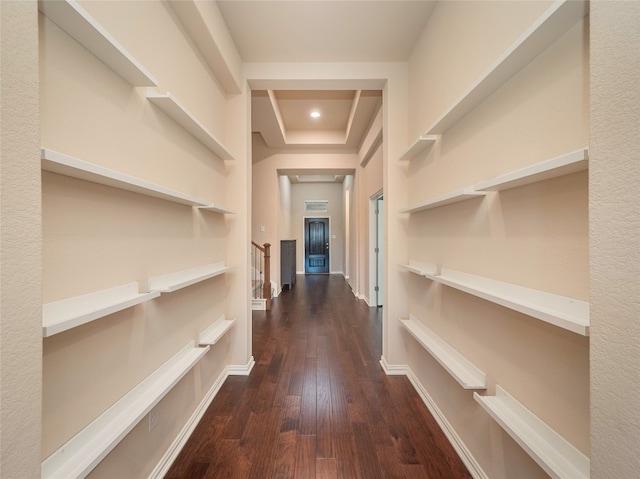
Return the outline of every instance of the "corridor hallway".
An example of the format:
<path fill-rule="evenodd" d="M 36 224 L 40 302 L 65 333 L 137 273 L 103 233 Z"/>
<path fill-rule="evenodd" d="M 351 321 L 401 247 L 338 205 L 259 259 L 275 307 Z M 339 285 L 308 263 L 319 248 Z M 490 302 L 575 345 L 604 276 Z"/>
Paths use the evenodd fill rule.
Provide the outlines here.
<path fill-rule="evenodd" d="M 250 375 L 229 377 L 215 398 L 184 448 L 166 475 L 166 479 L 235 478 L 263 479 L 268 478 L 360 478 L 454 479 L 471 477 L 406 377 L 385 375 L 380 365 L 382 334 L 382 309 L 368 307 L 354 296 L 345 280 L 337 275 L 299 275 L 294 289 L 283 292 L 274 302 L 271 312 L 253 311 L 253 353 L 256 363 Z"/>

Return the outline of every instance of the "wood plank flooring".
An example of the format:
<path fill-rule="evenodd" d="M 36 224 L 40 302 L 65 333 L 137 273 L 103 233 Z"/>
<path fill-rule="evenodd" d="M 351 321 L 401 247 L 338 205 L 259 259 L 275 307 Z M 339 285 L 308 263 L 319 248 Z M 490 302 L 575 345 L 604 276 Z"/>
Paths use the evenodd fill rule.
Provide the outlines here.
<path fill-rule="evenodd" d="M 165 479 L 210 478 L 256 479 L 277 478 L 323 479 L 430 478 L 456 479 L 471 477 L 448 441 L 407 379 L 402 376 L 386 376 L 379 363 L 381 355 L 381 309 L 368 307 L 354 297 L 344 279 L 333 275 L 299 275 L 294 289 L 285 291 L 275 300 L 271 312 L 253 312 L 253 354 L 257 364 L 248 377 L 234 376 L 227 379 L 168 473 Z"/>

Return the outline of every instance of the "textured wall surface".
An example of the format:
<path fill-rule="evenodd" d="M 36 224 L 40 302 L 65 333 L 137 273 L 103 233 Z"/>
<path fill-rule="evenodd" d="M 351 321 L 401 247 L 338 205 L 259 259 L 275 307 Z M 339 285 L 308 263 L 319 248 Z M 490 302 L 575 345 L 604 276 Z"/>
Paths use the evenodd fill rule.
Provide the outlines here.
<path fill-rule="evenodd" d="M 2 390 L 0 397 L 0 477 L 15 479 L 40 477 L 41 385 L 42 340 L 40 251 L 41 247 L 39 133 L 38 94 L 37 5 L 35 1 L 0 3 L 1 40 L 0 65 L 1 103 L 0 178 L 0 383 Z"/>
<path fill-rule="evenodd" d="M 640 200 L 638 185 L 640 179 L 640 2 L 602 2 L 591 2 L 591 96 L 590 201 L 591 275 L 591 406 L 592 478 L 637 477 L 640 464 L 638 449 L 640 442 L 640 410 L 637 405 L 640 394 Z"/>

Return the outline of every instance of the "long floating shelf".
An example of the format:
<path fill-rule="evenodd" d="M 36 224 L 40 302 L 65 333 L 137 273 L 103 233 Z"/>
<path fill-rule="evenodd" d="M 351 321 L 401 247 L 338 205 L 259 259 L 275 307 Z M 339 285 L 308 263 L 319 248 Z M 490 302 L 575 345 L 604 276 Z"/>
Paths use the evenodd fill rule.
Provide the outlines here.
<path fill-rule="evenodd" d="M 487 379 L 486 374 L 479 369 L 467 359 L 429 328 L 411 314 L 409 319 L 399 319 L 402 325 L 443 367 L 464 389 L 469 389 L 484 390 L 487 386 Z"/>
<path fill-rule="evenodd" d="M 405 153 L 400 157 L 399 161 L 403 161 L 410 160 L 417 156 L 418 154 L 434 144 L 438 140 L 438 135 L 422 135 L 415 140 Z"/>
<path fill-rule="evenodd" d="M 143 86 L 156 86 L 158 81 L 110 34 L 75 0 L 39 0 L 38 5 L 39 10 L 48 18 L 115 72 L 134 87 Z"/>
<path fill-rule="evenodd" d="M 427 130 L 427 134 L 441 134 L 471 111 L 481 102 L 530 62 L 546 48 L 559 38 L 588 13 L 588 2 L 584 1 L 562 0 L 557 0 L 545 11 L 523 35 L 507 49 L 494 65 L 490 68 L 436 121 Z"/>
<path fill-rule="evenodd" d="M 485 196 L 487 192 L 478 192 L 472 187 L 459 190 L 424 201 L 416 204 L 408 208 L 401 210 L 400 213 L 407 213 L 411 214 L 436 208 L 451 204 L 460 202 Z"/>
<path fill-rule="evenodd" d="M 70 478 L 85 478 L 100 462 L 138 423 L 193 367 L 205 355 L 209 348 L 195 348 L 195 341 L 192 341 L 77 434 L 45 460 L 42 464 L 41 472 L 44 479 Z"/>
<path fill-rule="evenodd" d="M 148 291 L 158 291 L 162 293 L 166 293 L 173 292 L 185 287 L 204 281 L 232 270 L 234 268 L 225 266 L 223 261 L 211 264 L 197 267 L 163 275 L 149 278 L 148 283 Z"/>
<path fill-rule="evenodd" d="M 587 457 L 509 394 L 501 386 L 496 386 L 496 396 L 484 396 L 474 393 L 474 398 L 527 453 L 554 479 L 588 479 L 590 475 L 590 461 Z"/>
<path fill-rule="evenodd" d="M 520 169 L 515 171 L 475 185 L 475 189 L 479 191 L 501 191 L 542 181 L 581 171 L 588 170 L 588 149 L 585 148 Z"/>
<path fill-rule="evenodd" d="M 48 337 L 131 307 L 152 299 L 160 295 L 160 292 L 139 293 L 139 286 L 137 282 L 133 282 L 124 285 L 45 304 L 43 306 L 43 337 Z"/>
<path fill-rule="evenodd" d="M 403 264 L 399 265 L 400 268 L 410 272 L 427 278 L 433 280 L 437 280 L 437 269 L 436 265 L 410 260 L 408 264 Z"/>
<path fill-rule="evenodd" d="M 147 99 L 156 105 L 178 124 L 207 147 L 221 159 L 229 161 L 236 160 L 224 145 L 179 102 L 170 93 L 162 94 L 152 88 L 147 88 L 146 93 Z"/>
<path fill-rule="evenodd" d="M 445 268 L 442 268 L 436 280 L 440 283 L 533 317 L 559 327 L 585 336 L 589 336 L 589 303 L 584 301 L 575 299 L 496 280 L 486 278 Z"/>
<path fill-rule="evenodd" d="M 232 213 L 231 210 L 214 205 L 210 202 L 125 174 L 47 149 L 41 148 L 41 166 L 43 170 L 75 178 L 132 192 L 181 204 L 205 208 L 224 213 Z"/>
<path fill-rule="evenodd" d="M 196 206 L 197 210 L 209 211 L 224 214 L 235 214 L 235 211 L 232 210 L 220 205 L 212 204 L 210 204 L 206 206 Z"/>
<path fill-rule="evenodd" d="M 223 315 L 200 334 L 197 342 L 201 345 L 215 345 L 235 323 L 236 319 L 227 320 L 224 315 Z"/>

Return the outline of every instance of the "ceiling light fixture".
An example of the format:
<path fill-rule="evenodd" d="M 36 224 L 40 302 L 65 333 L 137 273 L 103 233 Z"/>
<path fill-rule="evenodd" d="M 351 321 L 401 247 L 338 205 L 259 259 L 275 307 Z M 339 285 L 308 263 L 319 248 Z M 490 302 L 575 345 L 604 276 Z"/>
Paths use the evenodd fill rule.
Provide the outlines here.
<path fill-rule="evenodd" d="M 311 112 L 310 115 L 313 118 L 319 118 L 321 115 L 319 111 L 315 110 Z"/>

